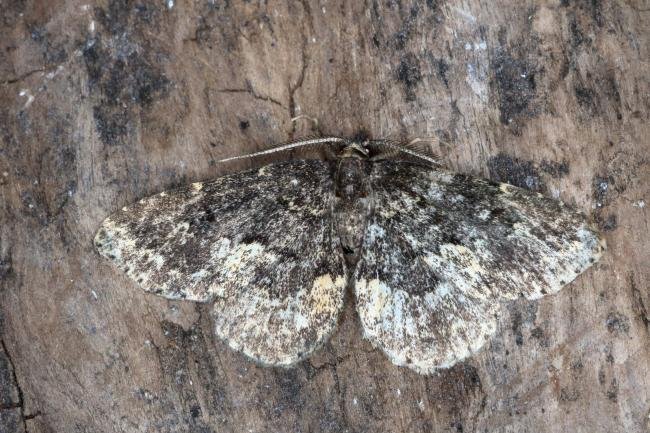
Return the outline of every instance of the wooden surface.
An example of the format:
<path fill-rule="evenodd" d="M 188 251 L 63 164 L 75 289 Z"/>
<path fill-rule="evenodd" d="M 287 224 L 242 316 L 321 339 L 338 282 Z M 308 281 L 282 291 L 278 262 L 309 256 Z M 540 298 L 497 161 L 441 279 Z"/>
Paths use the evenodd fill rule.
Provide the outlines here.
<path fill-rule="evenodd" d="M 648 211 L 650 203 L 650 3 L 642 1 L 477 2 L 409 1 L 343 2 L 247 2 L 215 0 L 138 2 L 77 0 L 0 1 L 0 272 L 1 283 L 0 432 L 645 432 L 650 429 L 650 232 Z M 428 378 L 394 366 L 362 339 L 350 308 L 340 329 L 325 348 L 293 369 L 258 368 L 214 339 L 208 306 L 168 301 L 142 292 L 95 252 L 90 239 L 107 214 L 139 198 L 185 182 L 203 180 L 271 159 L 221 166 L 214 161 L 313 132 L 311 122 L 290 122 L 298 113 L 316 117 L 325 134 L 350 135 L 363 130 L 375 137 L 438 137 L 434 150 L 452 169 L 526 186 L 577 206 L 597 220 L 610 246 L 602 261 L 560 293 L 537 302 L 518 301 L 504 306 L 497 334 L 480 353 L 453 368 Z"/>

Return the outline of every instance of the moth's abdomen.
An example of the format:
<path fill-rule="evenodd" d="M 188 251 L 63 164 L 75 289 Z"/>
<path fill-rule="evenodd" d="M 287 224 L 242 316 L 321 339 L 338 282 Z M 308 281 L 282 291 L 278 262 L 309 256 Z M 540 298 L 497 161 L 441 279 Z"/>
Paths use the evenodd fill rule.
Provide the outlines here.
<path fill-rule="evenodd" d="M 339 236 L 343 253 L 349 269 L 353 269 L 358 260 L 367 223 L 372 213 L 372 193 L 367 174 L 367 161 L 357 158 L 350 157 L 341 159 L 336 175 L 335 188 L 335 197 L 333 203 L 333 214 L 335 229 Z"/>

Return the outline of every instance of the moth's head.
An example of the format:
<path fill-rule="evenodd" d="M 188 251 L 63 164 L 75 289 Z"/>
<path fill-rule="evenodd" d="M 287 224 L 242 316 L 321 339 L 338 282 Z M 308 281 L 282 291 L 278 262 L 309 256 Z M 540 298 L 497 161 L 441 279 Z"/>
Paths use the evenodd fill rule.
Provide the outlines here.
<path fill-rule="evenodd" d="M 373 156 L 375 149 L 372 148 L 372 144 L 373 140 L 368 132 L 364 130 L 360 130 L 354 135 L 343 140 L 342 146 L 337 153 L 339 157 L 346 158 L 367 159 Z"/>
<path fill-rule="evenodd" d="M 370 157 L 369 143 L 368 139 L 362 142 L 352 140 L 346 143 L 340 153 L 340 157 L 345 158 L 353 158 L 366 159 Z"/>

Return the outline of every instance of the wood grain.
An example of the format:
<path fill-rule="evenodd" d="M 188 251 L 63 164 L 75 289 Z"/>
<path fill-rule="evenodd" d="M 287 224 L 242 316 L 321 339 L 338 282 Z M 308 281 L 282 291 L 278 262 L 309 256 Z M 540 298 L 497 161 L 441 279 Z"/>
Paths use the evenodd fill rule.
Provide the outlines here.
<path fill-rule="evenodd" d="M 650 428 L 650 244 L 648 206 L 650 199 L 650 36 L 650 5 L 645 1 L 396 1 L 354 2 L 124 1 L 0 1 L 0 300 L 2 345 L 0 352 L 0 431 L 15 432 L 544 432 L 647 432 Z M 260 368 L 234 353 L 214 338 L 208 306 L 168 301 L 143 293 L 94 251 L 91 240 L 100 222 L 114 210 L 156 191 L 270 161 L 266 158 L 223 166 L 214 161 L 314 132 L 311 122 L 290 120 L 301 113 L 318 119 L 320 132 L 348 136 L 363 131 L 375 137 L 437 137 L 434 150 L 451 169 L 526 186 L 574 205 L 593 217 L 606 235 L 609 248 L 601 262 L 560 293 L 537 302 L 517 301 L 505 306 L 497 334 L 482 352 L 455 367 L 428 378 L 395 366 L 362 339 L 354 312 L 348 308 L 339 331 L 325 348 L 293 369 Z"/>

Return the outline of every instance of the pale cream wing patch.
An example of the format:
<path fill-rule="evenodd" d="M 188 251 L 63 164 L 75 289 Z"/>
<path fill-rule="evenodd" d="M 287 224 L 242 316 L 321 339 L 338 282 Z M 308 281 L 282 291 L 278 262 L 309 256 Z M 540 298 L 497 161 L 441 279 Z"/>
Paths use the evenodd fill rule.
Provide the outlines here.
<path fill-rule="evenodd" d="M 289 366 L 303 359 L 325 342 L 333 330 L 332 318 L 337 318 L 343 306 L 343 299 L 341 295 L 344 291 L 346 283 L 345 277 L 326 274 L 316 278 L 311 285 L 300 290 L 291 297 L 280 299 L 271 297 L 258 291 L 248 291 L 240 296 L 216 299 L 214 306 L 216 333 L 232 348 L 265 365 L 282 366 Z"/>
<path fill-rule="evenodd" d="M 463 294 L 460 290 L 448 288 L 448 293 L 442 294 L 429 293 L 422 296 L 411 294 L 404 290 L 388 287 L 384 282 L 377 279 L 368 280 L 360 277 L 356 283 L 357 308 L 365 336 L 377 347 L 384 351 L 393 363 L 400 366 L 406 366 L 422 374 L 429 374 L 437 369 L 450 367 L 480 349 L 495 331 L 496 317 L 499 311 L 499 305 L 486 298 Z"/>

